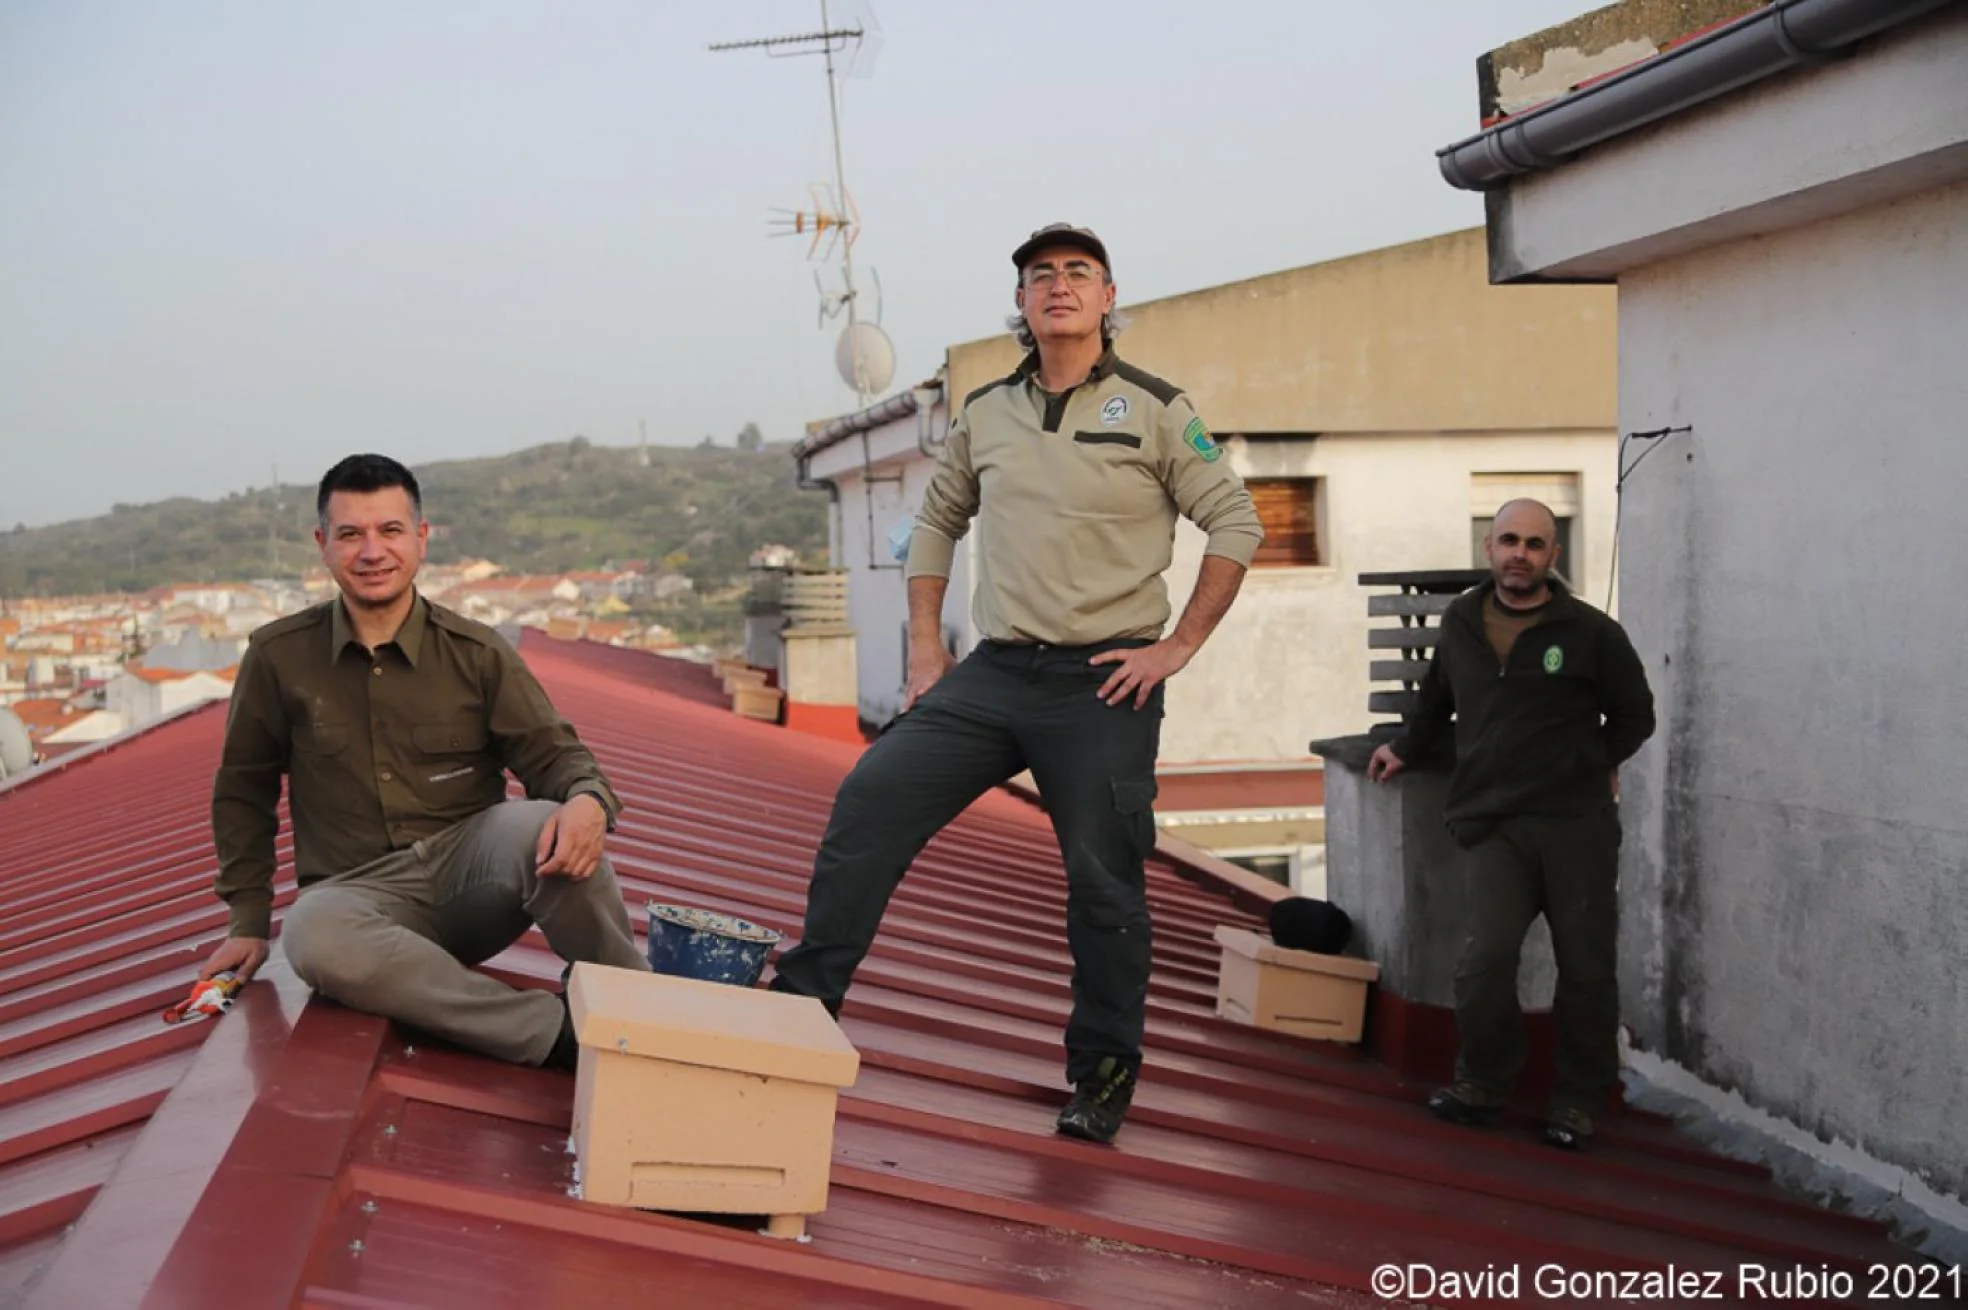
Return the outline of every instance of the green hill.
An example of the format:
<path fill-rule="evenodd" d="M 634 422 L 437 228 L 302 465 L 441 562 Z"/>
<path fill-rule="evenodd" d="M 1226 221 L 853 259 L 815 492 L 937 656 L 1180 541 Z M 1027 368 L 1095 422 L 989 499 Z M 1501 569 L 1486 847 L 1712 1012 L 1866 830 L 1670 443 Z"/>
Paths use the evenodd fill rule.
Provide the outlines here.
<path fill-rule="evenodd" d="M 750 552 L 766 542 L 791 546 L 808 562 L 824 559 L 827 498 L 796 490 L 785 444 L 745 452 L 728 447 L 652 447 L 644 449 L 596 446 L 578 437 L 498 457 L 434 463 L 416 468 L 433 528 L 432 562 L 484 556 L 513 573 L 551 572 L 639 560 L 687 574 L 702 593 L 716 594 L 742 579 Z M 156 585 L 295 576 L 319 561 L 313 541 L 315 486 L 286 485 L 205 501 L 181 498 L 139 506 L 117 505 L 109 515 L 0 534 L 0 597 L 144 590 Z"/>

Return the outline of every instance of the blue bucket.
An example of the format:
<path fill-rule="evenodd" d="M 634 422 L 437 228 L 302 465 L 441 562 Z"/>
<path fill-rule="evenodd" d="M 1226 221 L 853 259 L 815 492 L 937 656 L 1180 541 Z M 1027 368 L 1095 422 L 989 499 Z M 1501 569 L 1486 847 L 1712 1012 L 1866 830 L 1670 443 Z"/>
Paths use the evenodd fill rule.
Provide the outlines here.
<path fill-rule="evenodd" d="M 732 916 L 702 909 L 649 902 L 647 908 L 649 916 L 648 959 L 656 973 L 750 988 L 758 982 L 771 949 L 781 938 L 781 933 Z"/>

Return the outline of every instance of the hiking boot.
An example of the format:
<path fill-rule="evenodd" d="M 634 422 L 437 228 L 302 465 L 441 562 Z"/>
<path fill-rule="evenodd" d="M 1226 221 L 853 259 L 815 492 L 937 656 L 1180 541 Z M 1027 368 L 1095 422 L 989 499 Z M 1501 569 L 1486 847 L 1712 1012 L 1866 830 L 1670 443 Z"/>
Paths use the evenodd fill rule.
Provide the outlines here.
<path fill-rule="evenodd" d="M 1081 1080 L 1056 1122 L 1057 1131 L 1065 1135 L 1100 1144 L 1108 1144 L 1114 1139 L 1130 1106 L 1136 1082 L 1136 1071 L 1111 1055 L 1102 1059 L 1093 1076 Z"/>
<path fill-rule="evenodd" d="M 1451 1086 L 1439 1089 L 1430 1095 L 1427 1102 L 1428 1109 L 1437 1119 L 1464 1126 L 1480 1126 L 1494 1123 L 1501 1113 L 1503 1098 L 1473 1084 L 1458 1080 Z"/>
<path fill-rule="evenodd" d="M 1545 1142 L 1559 1148 L 1574 1151 L 1582 1151 L 1594 1133 L 1593 1121 L 1589 1113 L 1574 1107 L 1559 1107 L 1552 1110 L 1547 1119 L 1544 1131 Z"/>

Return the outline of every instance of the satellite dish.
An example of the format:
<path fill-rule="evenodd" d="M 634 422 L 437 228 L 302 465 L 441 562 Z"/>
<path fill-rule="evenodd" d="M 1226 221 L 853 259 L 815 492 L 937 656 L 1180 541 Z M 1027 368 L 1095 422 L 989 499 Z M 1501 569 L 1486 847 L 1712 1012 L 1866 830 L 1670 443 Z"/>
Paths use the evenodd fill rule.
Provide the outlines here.
<path fill-rule="evenodd" d="M 895 370 L 895 351 L 890 338 L 879 326 L 868 322 L 857 322 L 844 330 L 838 340 L 835 353 L 837 369 L 844 382 L 859 393 L 871 395 L 883 393 L 893 381 Z"/>
<path fill-rule="evenodd" d="M 34 763 L 34 750 L 26 729 L 21 719 L 12 710 L 0 709 L 0 781 L 27 771 Z"/>

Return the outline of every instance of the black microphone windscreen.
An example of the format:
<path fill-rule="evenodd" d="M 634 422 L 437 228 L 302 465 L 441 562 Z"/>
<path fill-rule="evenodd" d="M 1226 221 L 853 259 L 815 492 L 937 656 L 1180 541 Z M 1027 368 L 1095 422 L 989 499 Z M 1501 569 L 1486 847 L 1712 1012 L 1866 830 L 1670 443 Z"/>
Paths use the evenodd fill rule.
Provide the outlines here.
<path fill-rule="evenodd" d="M 1325 901 L 1303 897 L 1290 897 L 1274 903 L 1269 913 L 1269 926 L 1273 941 L 1280 947 L 1326 954 L 1340 954 L 1350 939 L 1352 922 L 1345 912 Z"/>

